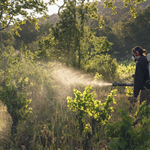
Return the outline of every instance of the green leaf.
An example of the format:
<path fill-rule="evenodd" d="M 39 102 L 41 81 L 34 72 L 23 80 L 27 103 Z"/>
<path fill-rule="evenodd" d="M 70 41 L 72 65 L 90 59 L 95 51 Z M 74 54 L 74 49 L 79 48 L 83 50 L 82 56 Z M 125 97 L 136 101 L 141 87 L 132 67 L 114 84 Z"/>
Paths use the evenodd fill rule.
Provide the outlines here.
<path fill-rule="evenodd" d="M 125 140 L 121 139 L 120 139 L 118 143 L 118 144 L 122 150 L 123 149 L 124 149 L 127 144 L 127 142 Z"/>

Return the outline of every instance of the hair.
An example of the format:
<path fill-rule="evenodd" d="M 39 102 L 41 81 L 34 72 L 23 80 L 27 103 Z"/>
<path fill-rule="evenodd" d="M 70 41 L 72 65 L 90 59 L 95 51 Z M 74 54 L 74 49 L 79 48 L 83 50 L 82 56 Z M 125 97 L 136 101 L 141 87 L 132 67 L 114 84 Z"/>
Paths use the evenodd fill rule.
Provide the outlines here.
<path fill-rule="evenodd" d="M 137 46 L 133 48 L 132 51 L 134 54 L 135 52 L 133 51 L 138 51 L 140 56 L 146 56 L 146 54 L 145 54 L 147 51 L 141 47 L 139 46 Z"/>

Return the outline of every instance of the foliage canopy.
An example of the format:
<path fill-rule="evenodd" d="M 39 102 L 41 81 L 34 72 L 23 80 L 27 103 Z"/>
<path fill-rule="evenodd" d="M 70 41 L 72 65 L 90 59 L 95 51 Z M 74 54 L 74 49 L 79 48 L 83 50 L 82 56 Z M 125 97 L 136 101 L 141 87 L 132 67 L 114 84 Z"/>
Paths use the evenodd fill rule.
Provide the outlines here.
<path fill-rule="evenodd" d="M 19 25 L 22 24 L 23 24 L 28 20 L 32 21 L 36 28 L 38 27 L 37 24 L 36 15 L 37 13 L 41 15 L 46 17 L 47 16 L 48 6 L 47 8 L 48 3 L 44 3 L 43 1 L 37 0 L 11 0 L 13 1 L 7 0 L 1 0 L 0 3 L 0 25 L 1 23 L 0 31 L 6 28 L 11 24 L 13 24 L 15 28 L 19 28 L 20 29 Z M 20 19 L 22 16 L 23 20 Z M 50 2 L 49 3 L 50 5 Z"/>

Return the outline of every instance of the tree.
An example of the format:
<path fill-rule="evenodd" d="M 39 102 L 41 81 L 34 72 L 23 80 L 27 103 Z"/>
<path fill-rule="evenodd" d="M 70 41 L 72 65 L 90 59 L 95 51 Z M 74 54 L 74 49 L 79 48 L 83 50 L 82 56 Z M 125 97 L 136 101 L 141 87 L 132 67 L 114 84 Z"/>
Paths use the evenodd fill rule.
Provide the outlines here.
<path fill-rule="evenodd" d="M 77 36 L 79 31 L 78 30 L 78 26 L 77 28 L 78 22 L 76 18 L 76 12 L 77 14 L 76 5 L 76 1 L 73 2 L 69 0 L 69 1 L 64 4 L 59 10 L 59 16 L 60 20 L 57 24 L 56 22 L 56 27 L 53 27 L 52 29 L 52 33 L 54 37 L 58 44 L 57 45 L 57 50 L 60 50 L 61 56 L 65 58 L 67 60 L 67 64 L 72 64 L 74 67 L 75 63 L 75 53 L 77 46 Z M 61 13 L 60 12 L 61 9 L 63 9 Z M 72 62 L 70 61 L 71 59 L 72 61 Z"/>
<path fill-rule="evenodd" d="M 37 36 L 37 32 L 39 31 L 35 30 L 34 25 L 28 21 L 25 22 L 27 23 L 20 25 L 21 29 L 21 31 L 18 31 L 18 32 L 20 36 L 14 34 L 14 38 L 16 39 L 16 44 L 15 45 L 18 49 L 20 47 L 22 40 L 27 46 L 27 44 L 33 42 L 31 41 L 36 41 Z"/>
<path fill-rule="evenodd" d="M 150 25 L 149 21 L 150 17 L 150 7 L 148 7 L 141 12 L 137 14 L 135 19 L 125 22 L 123 22 L 121 21 L 115 24 L 112 29 L 113 29 L 113 34 L 115 35 L 113 38 L 108 37 L 108 40 L 112 42 L 117 46 L 117 40 L 115 41 L 113 40 L 116 35 L 119 43 L 118 47 L 114 48 L 112 48 L 119 52 L 118 54 L 118 58 L 121 57 L 124 59 L 130 58 L 131 52 L 131 50 L 134 46 L 139 45 L 148 50 L 150 47 L 149 42 L 150 36 L 149 34 L 150 30 Z"/>
<path fill-rule="evenodd" d="M 82 49 L 83 39 L 85 35 L 84 29 L 87 24 L 88 24 L 89 18 L 93 18 L 97 20 L 98 20 L 97 10 L 96 5 L 97 7 L 97 2 L 94 2 L 90 4 L 85 2 L 85 0 L 81 1 L 82 0 L 77 1 L 73 1 L 67 0 L 69 1 L 65 1 L 64 5 L 59 9 L 59 15 L 60 19 L 56 26 L 52 28 L 52 34 L 55 40 L 55 43 L 58 43 L 55 48 L 56 48 L 56 51 L 59 51 L 60 56 L 67 60 L 67 64 L 71 64 L 73 66 L 78 66 L 79 69 L 81 66 L 81 59 L 83 59 L 84 50 Z M 61 12 L 60 14 L 60 10 L 62 10 Z M 52 39 L 51 37 L 50 41 Z"/>
<path fill-rule="evenodd" d="M 47 5 L 52 3 L 55 0 L 50 0 L 50 2 L 48 3 L 44 3 L 43 1 L 37 0 L 5 0 L 1 0 L 0 3 L 0 22 L 1 26 L 0 31 L 5 29 L 11 24 L 13 24 L 15 28 L 19 28 L 19 25 L 25 23 L 27 19 L 28 20 L 32 21 L 32 22 L 37 28 L 37 20 L 35 19 L 36 17 L 36 13 L 41 14 L 39 15 L 47 16 L 47 13 L 48 9 Z M 23 22 L 19 17 L 19 16 L 23 18 Z"/>
<path fill-rule="evenodd" d="M 125 7 L 128 7 L 129 5 L 131 14 L 134 18 L 136 18 L 136 14 L 137 12 L 135 8 L 136 5 L 142 2 L 147 1 L 145 0 L 134 0 L 132 1 L 128 0 L 130 1 L 122 0 L 124 4 Z M 113 14 L 117 13 L 116 8 L 117 7 L 113 4 L 117 1 L 107 0 L 103 2 L 105 9 L 107 7 L 111 9 L 113 11 L 112 15 Z"/>
<path fill-rule="evenodd" d="M 4 46 L 5 47 L 13 45 L 15 40 L 13 32 L 9 31 L 5 32 L 6 31 L 1 31 L 2 41 L 2 42 Z"/>

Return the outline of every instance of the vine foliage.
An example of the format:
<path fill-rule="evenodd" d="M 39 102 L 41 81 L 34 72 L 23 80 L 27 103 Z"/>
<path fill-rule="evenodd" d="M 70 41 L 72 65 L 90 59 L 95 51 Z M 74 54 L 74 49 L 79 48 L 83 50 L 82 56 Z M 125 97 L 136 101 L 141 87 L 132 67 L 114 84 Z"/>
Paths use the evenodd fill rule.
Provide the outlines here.
<path fill-rule="evenodd" d="M 114 123 L 108 123 L 105 129 L 105 132 L 107 137 L 110 141 L 109 143 L 109 147 L 113 150 L 142 150 L 147 150 L 150 146 L 149 140 L 150 130 L 150 120 L 149 116 L 150 110 L 145 101 L 138 107 L 138 108 L 134 116 L 129 115 L 129 114 L 127 110 L 124 111 L 122 108 L 118 110 L 118 113 L 120 113 L 120 116 L 121 120 Z"/>
<path fill-rule="evenodd" d="M 113 90 L 107 98 L 105 102 L 104 103 L 100 103 L 102 102 L 98 100 L 95 100 L 95 96 L 94 92 L 91 92 L 92 88 L 91 86 L 87 86 L 84 91 L 83 94 L 79 91 L 76 89 L 74 89 L 75 98 L 73 100 L 72 97 L 67 97 L 68 101 L 68 106 L 71 110 L 75 112 L 78 120 L 78 124 L 80 131 L 81 135 L 83 131 L 90 131 L 91 133 L 91 128 L 92 130 L 92 134 L 95 134 L 95 124 L 96 122 L 101 124 L 102 125 L 106 124 L 111 117 L 111 112 L 113 111 L 113 107 L 110 106 L 111 102 L 115 103 L 114 97 L 116 93 L 116 90 Z M 86 119 L 87 117 L 91 119 L 91 121 L 90 122 L 86 122 Z M 89 128 L 90 130 L 86 129 Z M 91 122 L 91 124 L 89 123 Z M 91 127 L 92 125 L 92 128 Z"/>

